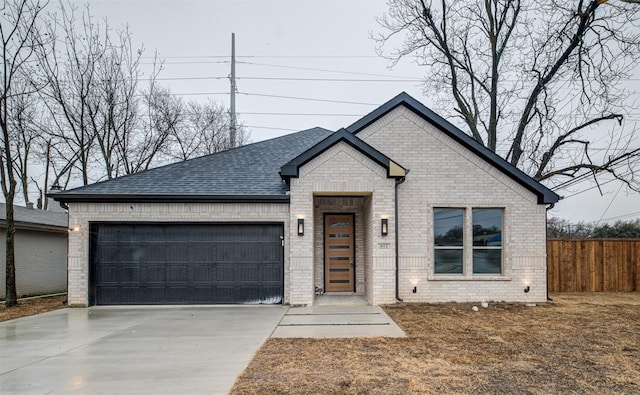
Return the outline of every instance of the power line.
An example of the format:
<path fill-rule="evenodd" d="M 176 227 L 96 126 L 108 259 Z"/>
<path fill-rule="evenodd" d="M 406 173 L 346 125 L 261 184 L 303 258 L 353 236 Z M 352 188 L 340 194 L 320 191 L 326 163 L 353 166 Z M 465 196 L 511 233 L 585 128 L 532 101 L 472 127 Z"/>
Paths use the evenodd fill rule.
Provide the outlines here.
<path fill-rule="evenodd" d="M 339 70 L 322 69 L 303 67 L 291 66 L 271 64 L 262 63 L 246 62 L 239 62 L 237 63 L 252 65 L 271 67 L 280 68 L 313 71 L 328 72 L 344 74 L 359 75 L 372 76 L 385 77 L 389 77 L 388 75 L 380 74 L 368 73 L 354 72 Z M 422 78 L 407 76 L 398 76 L 398 78 L 402 78 L 413 79 L 417 81 L 422 81 Z"/>
<path fill-rule="evenodd" d="M 578 176 L 555 186 L 551 189 L 555 190 L 569 186 L 581 181 L 592 176 L 594 174 L 591 172 L 587 172 Z M 607 164 L 611 167 L 607 170 L 615 170 L 620 168 L 626 166 L 625 160 L 629 157 L 620 157 L 615 160 Z M 636 151 L 631 151 L 634 152 Z"/>
<path fill-rule="evenodd" d="M 619 179 L 615 178 L 610 180 L 609 180 L 598 184 L 583 190 L 577 192 L 567 196 L 562 197 L 566 199 L 591 190 L 610 183 L 616 181 L 620 181 Z M 620 175 L 620 177 L 624 177 L 628 175 L 632 174 L 632 172 L 628 172 L 630 173 Z"/>
<path fill-rule="evenodd" d="M 636 212 L 625 214 L 607 218 L 604 218 L 597 221 L 591 221 L 593 222 L 608 221 L 614 219 L 624 218 L 629 217 L 640 215 L 640 211 Z"/>
<path fill-rule="evenodd" d="M 236 79 L 251 80 L 273 80 L 296 81 L 308 81 L 349 82 L 419 82 L 415 79 L 350 79 L 328 78 L 302 78 L 280 77 L 239 77 Z"/>
<path fill-rule="evenodd" d="M 296 100 L 313 101 L 324 102 L 337 103 L 346 104 L 365 105 L 376 106 L 380 104 L 370 103 L 358 102 L 344 101 L 328 99 L 324 99 L 303 97 L 299 97 L 278 95 L 262 94 L 256 93 L 242 92 L 238 92 L 238 94 L 246 95 L 250 96 L 267 97 L 287 99 Z"/>
<path fill-rule="evenodd" d="M 228 95 L 231 93 L 229 92 L 194 92 L 192 93 L 168 93 L 168 95 L 173 96 L 191 96 L 210 95 Z M 147 96 L 144 94 L 136 94 L 136 96 Z"/>
<path fill-rule="evenodd" d="M 622 189 L 622 188 L 624 185 L 625 184 L 621 184 L 618 190 L 606 208 L 603 212 L 600 218 L 597 222 L 598 223 L 601 221 L 604 216 L 615 200 Z"/>
<path fill-rule="evenodd" d="M 154 79 L 158 81 L 187 80 L 218 80 L 227 79 L 230 77 L 228 76 L 203 76 L 201 77 L 174 77 L 160 78 L 156 78 Z M 149 79 L 150 78 L 140 78 L 137 80 L 141 81 L 139 80 L 145 81 Z"/>
<path fill-rule="evenodd" d="M 297 129 L 281 128 L 271 127 L 259 126 L 247 125 L 243 125 L 244 127 L 258 129 L 278 130 L 281 131 L 292 131 L 296 132 L 301 131 Z"/>
<path fill-rule="evenodd" d="M 359 116 L 363 116 L 363 114 L 348 114 L 326 113 L 287 113 L 265 112 L 239 112 L 238 115 L 262 115 L 285 116 L 327 116 L 346 117 Z"/>
<path fill-rule="evenodd" d="M 383 59 L 376 55 L 237 55 L 236 58 L 378 58 Z M 159 58 L 166 59 L 205 59 L 224 58 L 228 58 L 230 55 L 196 55 L 192 56 L 158 56 Z M 141 56 L 141 58 L 146 59 L 152 59 L 156 56 Z"/>
<path fill-rule="evenodd" d="M 346 78 L 342 79 L 338 78 L 302 78 L 280 77 L 235 77 L 239 80 L 267 80 L 290 81 L 310 81 L 333 82 L 368 82 L 366 83 L 375 82 L 412 82 L 417 81 L 412 79 L 350 79 Z M 230 76 L 200 76 L 196 77 L 177 77 L 155 78 L 156 81 L 189 80 L 219 80 L 228 79 Z M 149 80 L 149 78 L 138 78 L 137 81 L 144 81 Z"/>
<path fill-rule="evenodd" d="M 184 64 L 188 65 L 193 64 L 221 64 L 230 63 L 230 61 L 198 61 L 170 62 L 166 62 L 160 61 L 162 62 L 141 62 L 140 65 L 175 65 Z"/>

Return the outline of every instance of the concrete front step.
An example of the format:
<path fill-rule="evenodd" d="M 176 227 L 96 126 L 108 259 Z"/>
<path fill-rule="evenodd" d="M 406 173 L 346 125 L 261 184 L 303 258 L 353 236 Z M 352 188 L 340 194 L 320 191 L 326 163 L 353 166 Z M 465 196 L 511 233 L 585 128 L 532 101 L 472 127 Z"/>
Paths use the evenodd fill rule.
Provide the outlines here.
<path fill-rule="evenodd" d="M 314 306 L 312 307 L 293 307 L 288 310 L 271 337 L 278 338 L 339 338 L 362 337 L 405 337 L 404 333 L 390 317 L 378 306 Z"/>

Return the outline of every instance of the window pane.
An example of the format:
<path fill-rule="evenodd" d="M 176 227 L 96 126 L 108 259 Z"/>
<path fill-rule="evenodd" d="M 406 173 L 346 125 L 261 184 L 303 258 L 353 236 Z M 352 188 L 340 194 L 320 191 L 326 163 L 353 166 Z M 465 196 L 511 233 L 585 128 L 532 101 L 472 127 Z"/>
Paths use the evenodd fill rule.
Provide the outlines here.
<path fill-rule="evenodd" d="M 502 246 L 502 226 L 503 222 L 501 209 L 472 209 L 473 225 L 473 246 Z"/>
<path fill-rule="evenodd" d="M 501 249 L 474 249 L 473 254 L 473 274 L 501 274 Z"/>
<path fill-rule="evenodd" d="M 463 246 L 463 219 L 464 209 L 434 209 L 434 240 L 436 246 Z"/>
<path fill-rule="evenodd" d="M 463 249 L 436 249 L 434 256 L 434 272 L 438 274 L 462 274 L 462 265 Z"/>

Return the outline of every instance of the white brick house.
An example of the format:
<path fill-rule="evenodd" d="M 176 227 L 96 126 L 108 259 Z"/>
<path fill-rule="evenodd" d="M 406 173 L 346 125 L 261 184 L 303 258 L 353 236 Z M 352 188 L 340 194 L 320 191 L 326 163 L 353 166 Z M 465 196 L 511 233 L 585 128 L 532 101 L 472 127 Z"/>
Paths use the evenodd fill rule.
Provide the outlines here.
<path fill-rule="evenodd" d="M 55 199 L 68 206 L 71 232 L 69 238 L 69 304 L 84 306 L 94 304 L 279 303 L 313 305 L 317 291 L 364 295 L 371 304 L 384 304 L 402 300 L 410 302 L 463 301 L 514 301 L 541 302 L 546 300 L 546 206 L 555 203 L 560 197 L 506 162 L 403 92 L 354 124 L 335 133 L 317 128 L 53 195 Z"/>

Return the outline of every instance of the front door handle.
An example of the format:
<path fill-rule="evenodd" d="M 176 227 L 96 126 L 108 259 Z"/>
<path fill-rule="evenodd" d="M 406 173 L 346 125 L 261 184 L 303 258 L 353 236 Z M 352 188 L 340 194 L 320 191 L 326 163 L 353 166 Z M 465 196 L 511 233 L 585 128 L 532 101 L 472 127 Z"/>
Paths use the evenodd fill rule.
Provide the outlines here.
<path fill-rule="evenodd" d="M 353 268 L 354 266 L 354 262 L 352 261 L 354 260 L 350 261 L 350 267 Z"/>

